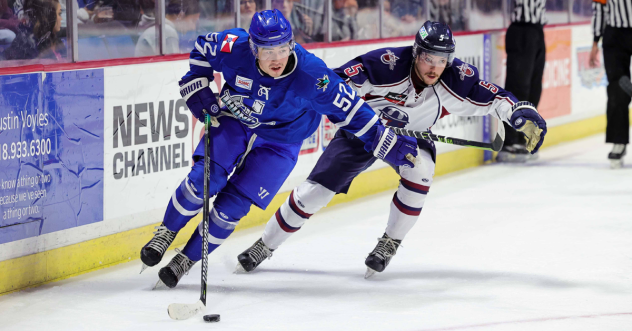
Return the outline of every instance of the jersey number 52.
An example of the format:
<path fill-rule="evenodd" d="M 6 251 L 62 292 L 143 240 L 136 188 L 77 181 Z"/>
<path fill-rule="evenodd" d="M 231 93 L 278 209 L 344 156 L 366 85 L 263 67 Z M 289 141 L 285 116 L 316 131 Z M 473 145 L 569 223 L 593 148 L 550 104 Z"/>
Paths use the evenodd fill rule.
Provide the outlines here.
<path fill-rule="evenodd" d="M 348 111 L 352 104 L 352 100 L 356 99 L 355 98 L 356 94 L 355 90 L 351 89 L 351 93 L 350 94 L 347 90 L 347 85 L 342 83 L 339 83 L 339 89 L 340 93 L 337 93 L 335 100 L 333 102 L 334 105 L 341 109 L 345 112 Z M 350 98 L 348 99 L 341 95 L 342 91 L 343 92 Z"/>

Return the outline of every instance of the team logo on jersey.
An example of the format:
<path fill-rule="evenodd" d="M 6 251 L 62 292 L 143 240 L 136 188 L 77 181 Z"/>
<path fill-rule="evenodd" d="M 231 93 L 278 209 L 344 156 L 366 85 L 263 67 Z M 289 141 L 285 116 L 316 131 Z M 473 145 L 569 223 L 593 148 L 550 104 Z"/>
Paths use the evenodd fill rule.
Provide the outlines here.
<path fill-rule="evenodd" d="M 275 125 L 277 122 L 259 122 L 259 119 L 252 115 L 261 115 L 265 106 L 264 101 L 250 99 L 248 96 L 240 95 L 231 95 L 227 88 L 220 97 L 221 100 L 229 111 L 233 114 L 233 116 L 251 128 L 255 128 L 262 124 L 271 125 Z"/>
<path fill-rule="evenodd" d="M 237 87 L 240 87 L 244 89 L 251 90 L 253 82 L 253 80 L 251 79 L 245 78 L 238 75 L 236 77 L 236 83 L 235 83 Z"/>
<path fill-rule="evenodd" d="M 465 77 L 472 77 L 474 74 L 474 70 L 466 63 L 462 63 L 462 65 L 456 67 L 460 70 L 459 72 L 460 78 L 463 82 L 464 81 Z"/>
<path fill-rule="evenodd" d="M 323 78 L 317 78 L 318 82 L 317 84 L 316 82 L 317 89 L 323 89 L 321 90 L 325 91 L 330 81 L 327 75 L 326 76 L 325 74 Z"/>
<path fill-rule="evenodd" d="M 264 96 L 264 94 L 267 101 L 268 99 L 268 94 L 271 89 L 272 88 L 270 88 L 260 85 L 260 87 L 258 91 L 258 96 Z"/>
<path fill-rule="evenodd" d="M 224 39 L 221 46 L 220 51 L 222 52 L 231 53 L 234 44 L 238 38 L 238 36 L 231 34 L 227 34 Z"/>
<path fill-rule="evenodd" d="M 393 52 L 389 50 L 387 50 L 386 53 L 381 56 L 381 60 L 384 64 L 388 64 L 390 70 L 394 70 L 394 68 L 396 64 L 396 61 L 400 58 L 396 56 L 395 56 Z"/>
<path fill-rule="evenodd" d="M 409 122 L 409 115 L 404 111 L 396 107 L 392 106 L 387 106 L 380 110 L 380 117 L 384 125 L 389 126 L 400 128 L 404 128 Z"/>
<path fill-rule="evenodd" d="M 407 97 L 406 95 L 393 92 L 389 92 L 384 98 L 386 100 L 395 104 L 403 106 L 405 104 Z"/>

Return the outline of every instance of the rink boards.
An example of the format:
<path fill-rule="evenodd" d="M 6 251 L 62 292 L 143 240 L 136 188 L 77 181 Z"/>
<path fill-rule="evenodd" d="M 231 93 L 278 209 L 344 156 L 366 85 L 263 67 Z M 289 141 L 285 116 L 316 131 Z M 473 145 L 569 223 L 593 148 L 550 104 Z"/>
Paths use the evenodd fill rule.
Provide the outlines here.
<path fill-rule="evenodd" d="M 188 70 L 188 60 L 172 61 L 88 69 L 0 76 L 0 268 L 0 294 L 85 272 L 137 258 L 140 247 L 150 238 L 155 224 L 160 223 L 168 200 L 191 166 L 191 155 L 202 134 L 202 125 L 190 115 L 185 102 L 179 97 L 177 81 Z M 546 146 L 603 131 L 606 81 L 603 68 L 592 69 L 587 66 L 592 37 L 589 24 L 546 29 L 547 57 L 540 110 L 550 125 Z M 304 180 L 335 132 L 335 126 L 324 117 L 319 129 L 304 142 L 298 164 L 266 211 L 253 207 L 249 215 L 240 222 L 239 229 L 263 224 L 286 198 L 292 188 Z M 504 33 L 458 35 L 457 56 L 479 68 L 482 78 L 504 86 Z M 350 194 L 337 196 L 331 204 L 335 204 L 396 187 L 399 179 L 392 170 L 378 163 L 355 180 Z M 475 140 L 489 139 L 496 123 L 484 118 L 447 116 L 432 127 L 435 133 Z M 482 164 L 492 156 L 481 151 L 438 144 L 437 175 Z M 413 41 L 400 39 L 373 44 L 362 42 L 337 47 L 309 49 L 332 67 L 339 66 L 356 56 L 377 48 L 407 46 Z M 195 219 L 181 232 L 172 248 L 185 241 L 199 220 Z M 216 92 L 223 82 L 223 77 L 217 73 L 212 87 Z"/>

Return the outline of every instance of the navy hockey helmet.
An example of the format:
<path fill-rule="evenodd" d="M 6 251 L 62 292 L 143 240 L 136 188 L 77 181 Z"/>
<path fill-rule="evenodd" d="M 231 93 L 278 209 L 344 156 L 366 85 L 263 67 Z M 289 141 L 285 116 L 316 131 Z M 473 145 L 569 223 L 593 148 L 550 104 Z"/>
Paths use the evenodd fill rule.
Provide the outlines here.
<path fill-rule="evenodd" d="M 416 57 L 423 52 L 433 55 L 443 56 L 447 58 L 447 67 L 451 66 L 455 55 L 455 49 L 456 43 L 451 30 L 447 24 L 438 22 L 426 21 L 416 35 L 413 47 L 413 56 Z"/>
<path fill-rule="evenodd" d="M 250 42 L 250 46 L 253 53 L 256 57 L 259 57 L 259 48 L 274 48 L 279 46 L 286 45 L 289 47 L 289 53 L 293 52 L 294 48 L 294 43 L 291 25 L 278 9 L 272 10 L 265 10 L 254 14 L 249 28 Z"/>

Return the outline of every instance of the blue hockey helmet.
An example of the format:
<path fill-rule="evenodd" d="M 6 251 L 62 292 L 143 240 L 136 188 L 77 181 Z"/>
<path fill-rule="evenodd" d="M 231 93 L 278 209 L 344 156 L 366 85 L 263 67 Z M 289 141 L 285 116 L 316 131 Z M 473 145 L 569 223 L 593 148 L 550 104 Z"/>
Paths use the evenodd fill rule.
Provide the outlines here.
<path fill-rule="evenodd" d="M 258 48 L 273 48 L 287 44 L 289 48 L 288 56 L 294 49 L 294 41 L 291 26 L 289 22 L 278 9 L 272 10 L 265 10 L 254 14 L 251 23 L 249 30 L 250 40 L 250 46 L 253 53 L 257 58 L 259 55 Z"/>
<path fill-rule="evenodd" d="M 451 30 L 447 24 L 438 22 L 426 21 L 416 35 L 413 47 L 413 55 L 415 58 L 420 54 L 424 52 L 428 54 L 441 56 L 447 58 L 447 67 L 451 66 L 455 55 L 455 49 L 456 43 Z"/>

